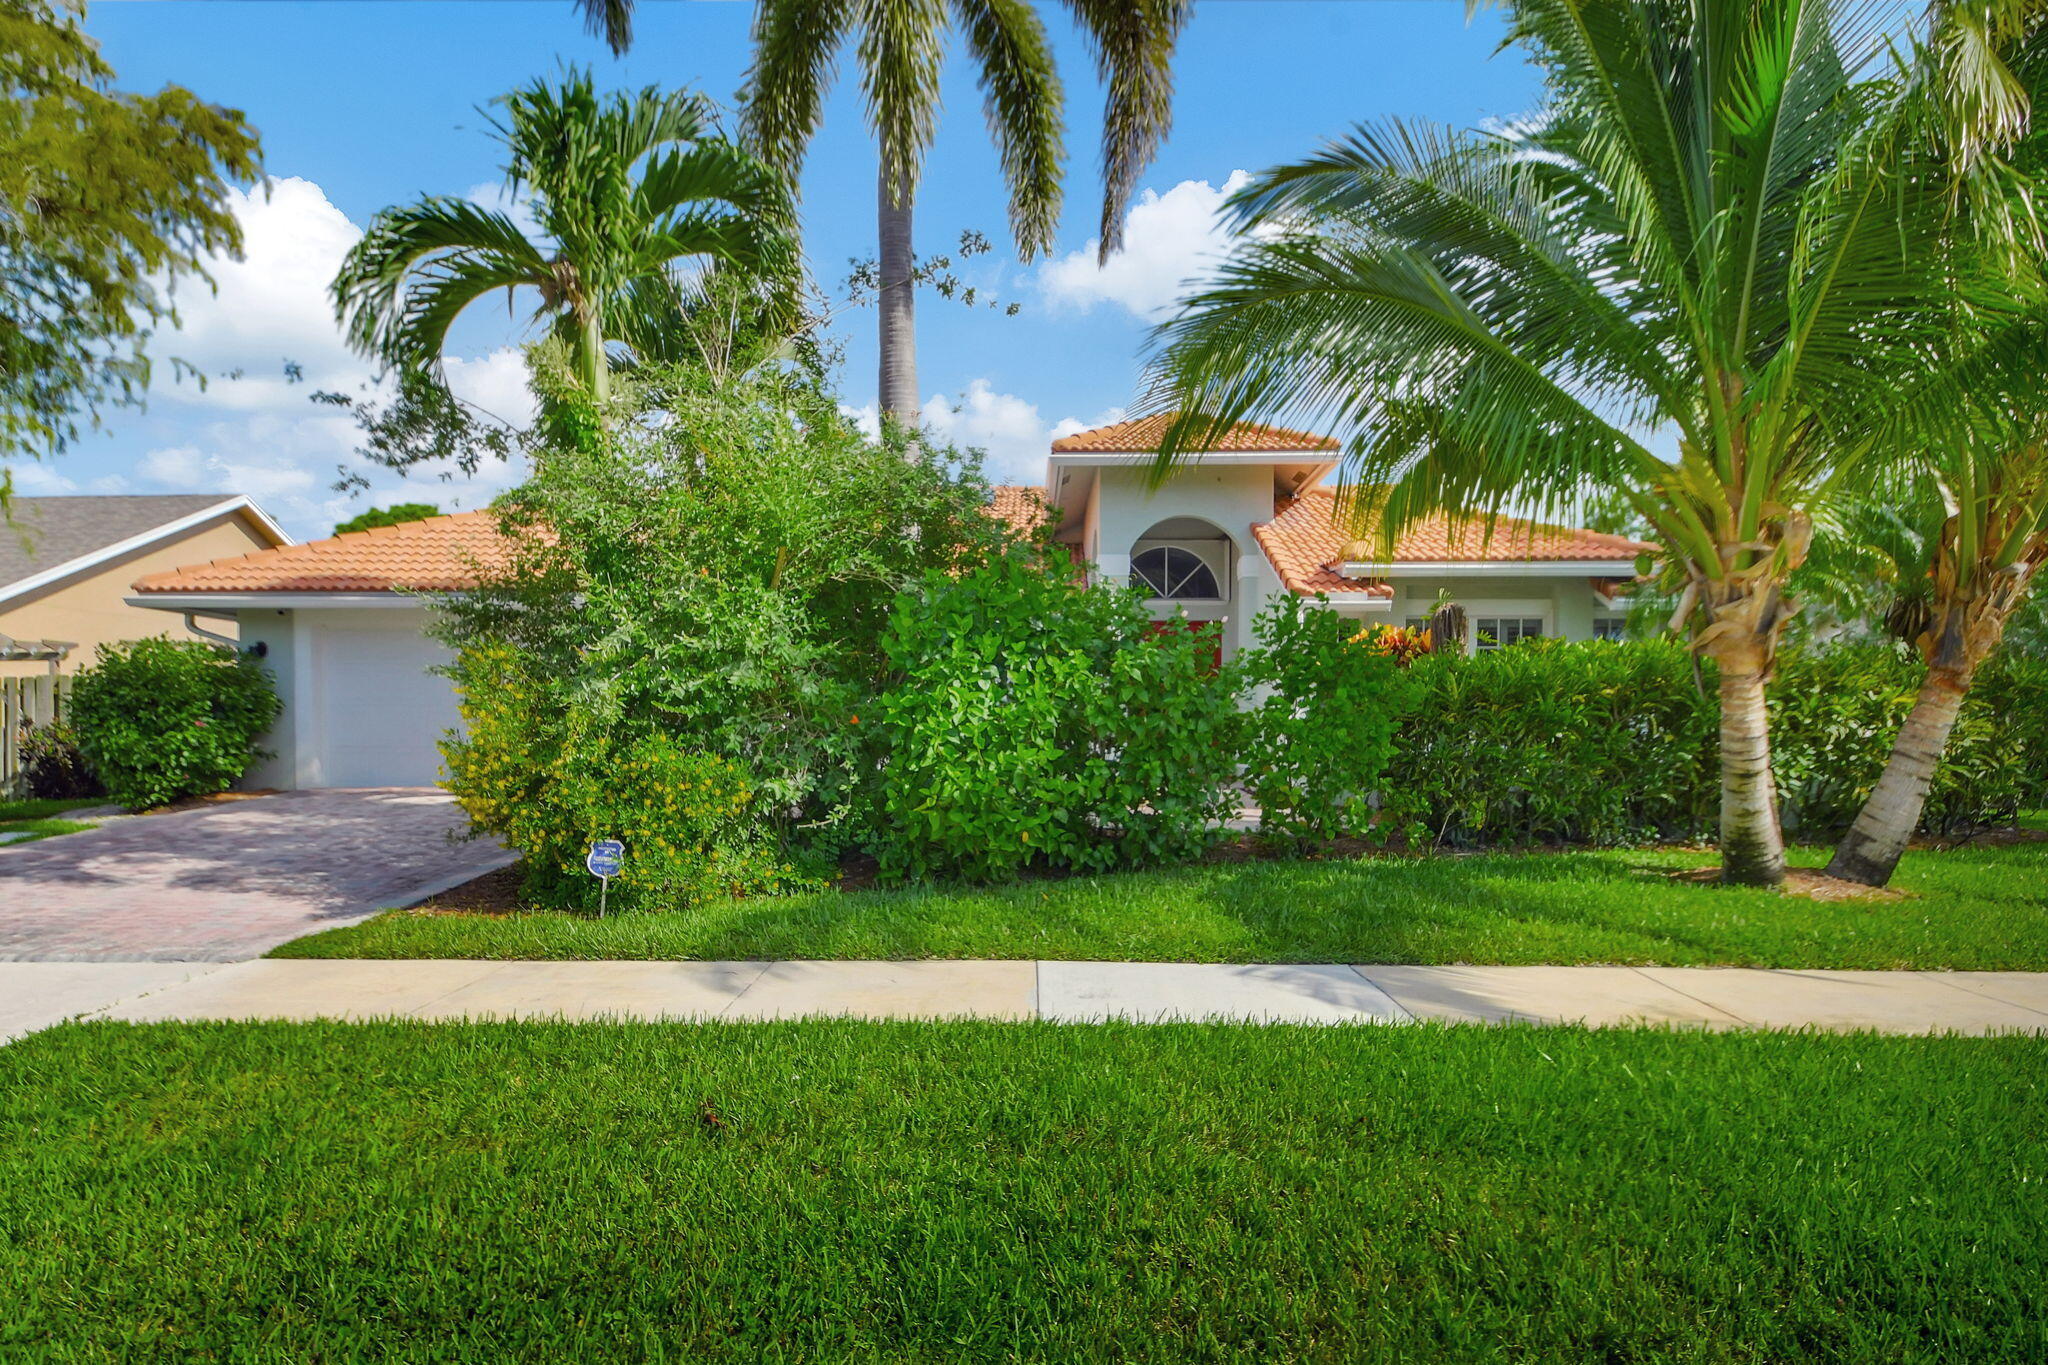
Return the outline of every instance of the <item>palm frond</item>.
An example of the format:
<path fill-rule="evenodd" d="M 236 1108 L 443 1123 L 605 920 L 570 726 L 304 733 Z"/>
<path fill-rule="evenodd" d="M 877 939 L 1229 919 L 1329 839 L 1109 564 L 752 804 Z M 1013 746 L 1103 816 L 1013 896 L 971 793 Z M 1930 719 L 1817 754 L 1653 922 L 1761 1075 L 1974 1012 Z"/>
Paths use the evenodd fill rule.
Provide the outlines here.
<path fill-rule="evenodd" d="M 978 72 L 988 130 L 998 149 L 1010 196 L 1009 219 L 1021 256 L 1028 261 L 1052 246 L 1061 210 L 1064 149 L 1063 93 L 1045 28 L 1027 0 L 951 0 L 965 44 Z"/>
<path fill-rule="evenodd" d="M 861 15 L 857 49 L 866 114 L 880 146 L 884 194 L 898 205 L 910 202 L 920 181 L 924 156 L 935 134 L 946 28 L 943 0 L 871 0 Z"/>
<path fill-rule="evenodd" d="M 583 17 L 587 31 L 593 36 L 604 39 L 614 56 L 622 55 L 630 48 L 633 37 L 632 23 L 635 9 L 634 0 L 576 0 L 576 7 Z"/>
<path fill-rule="evenodd" d="M 1121 248 L 1126 210 L 1141 174 L 1149 166 L 1170 129 L 1173 86 L 1171 65 L 1180 35 L 1193 11 L 1193 0 L 1065 0 L 1091 45 L 1099 77 L 1107 87 L 1103 120 L 1102 167 L 1104 191 L 1100 229 L 1100 262 Z"/>
<path fill-rule="evenodd" d="M 837 52 L 853 24 L 857 11 L 854 0 L 762 0 L 757 6 L 753 29 L 753 57 L 743 85 L 741 101 L 749 143 L 770 164 L 795 178 L 811 139 L 821 122 L 823 102 L 835 74 Z"/>

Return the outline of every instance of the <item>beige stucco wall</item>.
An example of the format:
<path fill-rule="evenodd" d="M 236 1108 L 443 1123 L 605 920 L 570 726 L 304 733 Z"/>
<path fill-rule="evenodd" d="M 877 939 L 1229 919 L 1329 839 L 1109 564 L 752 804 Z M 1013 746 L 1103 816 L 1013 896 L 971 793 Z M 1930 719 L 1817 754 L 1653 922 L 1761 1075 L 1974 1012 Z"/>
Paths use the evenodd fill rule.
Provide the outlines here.
<path fill-rule="evenodd" d="M 69 674 L 92 664 L 98 644 L 168 634 L 175 638 L 191 638 L 180 614 L 129 606 L 124 600 L 136 580 L 147 575 L 267 548 L 272 543 L 238 512 L 184 534 L 48 587 L 28 597 L 0 603 L 0 633 L 22 640 L 49 639 L 78 645 L 59 669 Z M 46 664 L 0 661 L 0 677 L 45 672 Z M 231 637 L 238 635 L 233 621 L 201 617 L 199 623 L 208 630 Z"/>

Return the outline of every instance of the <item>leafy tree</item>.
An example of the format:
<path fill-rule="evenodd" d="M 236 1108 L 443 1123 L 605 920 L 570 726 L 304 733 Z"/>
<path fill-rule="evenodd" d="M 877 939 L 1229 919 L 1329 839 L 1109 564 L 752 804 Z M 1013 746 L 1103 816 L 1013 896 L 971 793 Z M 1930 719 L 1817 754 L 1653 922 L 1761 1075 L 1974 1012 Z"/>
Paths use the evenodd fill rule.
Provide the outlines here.
<path fill-rule="evenodd" d="M 372 508 L 336 525 L 332 534 L 338 535 L 414 522 L 442 515 L 440 508 L 436 504 L 414 502 L 395 504 L 388 507 Z"/>
<path fill-rule="evenodd" d="M 1662 543 L 1696 647 L 1719 666 L 1723 877 L 1734 882 L 1778 883 L 1785 865 L 1772 788 L 1765 689 L 1791 603 L 1786 581 L 1807 555 L 1815 515 L 1870 451 L 1871 410 L 1959 332 L 1965 298 L 1993 307 L 1995 290 L 1961 279 L 1947 245 L 1969 199 L 1922 133 L 1927 86 L 1962 79 L 1951 62 L 1900 70 L 1884 30 L 1888 6 L 1825 0 L 1700 4 L 1685 0 L 1520 0 L 1511 7 L 1510 36 L 1543 70 L 1549 99 L 1537 115 L 1505 131 L 1473 135 L 1398 123 L 1362 128 L 1310 160 L 1269 171 L 1231 201 L 1236 226 L 1257 232 L 1157 335 L 1154 402 L 1187 410 L 1168 433 L 1159 471 L 1200 446 L 1213 425 L 1250 417 L 1356 430 L 1347 458 L 1386 537 L 1435 508 L 1493 515 L 1513 503 L 1566 516 L 1588 488 L 1614 488 Z M 1642 433 L 1671 432 L 1677 456 L 1664 459 Z"/>
<path fill-rule="evenodd" d="M 777 282 L 793 278 L 796 262 L 791 199 L 780 175 L 712 130 L 710 106 L 688 92 L 599 95 L 586 72 L 572 72 L 558 82 L 537 81 L 499 99 L 504 116 L 493 124 L 508 153 L 507 188 L 528 197 L 538 232 L 530 233 L 510 214 L 444 195 L 379 212 L 340 269 L 331 289 L 338 316 L 359 351 L 399 370 L 438 374 L 449 328 L 465 308 L 497 290 L 532 289 L 538 297 L 535 316 L 546 322 L 583 394 L 601 408 L 609 396 L 609 344 L 621 337 L 624 311 L 635 285 L 671 274 L 689 259 Z"/>
<path fill-rule="evenodd" d="M 744 771 L 755 817 L 785 833 L 801 821 L 815 844 L 837 838 L 867 744 L 858 717 L 884 671 L 880 639 L 894 590 L 929 570 L 954 571 L 986 559 L 1010 534 L 984 511 L 990 493 L 973 460 L 905 460 L 901 440 L 868 442 L 821 389 L 801 391 L 770 377 L 716 381 L 700 371 L 679 369 L 641 378 L 634 395 L 661 413 L 662 422 L 622 422 L 589 442 L 550 450 L 535 461 L 535 477 L 500 504 L 519 555 L 503 577 L 444 603 L 445 638 L 460 654 L 456 675 L 474 708 L 499 692 L 492 661 L 509 650 L 537 695 L 520 704 L 558 728 L 582 715 L 623 748 L 652 733 L 671 736 L 689 752 L 712 754 Z M 535 753 L 554 754 L 568 734 L 535 734 Z"/>
<path fill-rule="evenodd" d="M 987 121 L 1010 190 L 1010 225 L 1025 260 L 1051 247 L 1062 198 L 1063 92 L 1042 18 L 1023 0 L 761 0 L 755 23 L 756 50 L 745 93 L 748 130 L 763 156 L 795 178 L 820 118 L 841 48 L 853 44 L 869 115 L 882 154 L 878 176 L 880 408 L 901 422 L 915 423 L 919 406 L 915 367 L 913 205 L 924 157 L 935 133 L 940 77 L 950 31 L 956 29 L 980 75 Z M 1105 183 L 1100 240 L 1103 259 L 1120 246 L 1125 204 L 1170 124 L 1171 57 L 1193 0 L 1064 0 L 1093 49 L 1099 76 L 1108 86 L 1102 149 Z M 632 0 L 577 0 L 591 28 L 621 53 L 631 44 Z"/>
<path fill-rule="evenodd" d="M 155 325 L 176 321 L 174 286 L 181 278 L 207 279 L 203 263 L 211 256 L 239 254 L 240 230 L 225 197 L 230 184 L 260 176 L 259 140 L 240 112 L 211 105 L 182 87 L 168 86 L 150 96 L 114 90 L 114 73 L 79 26 L 84 6 L 76 0 L 0 0 L 0 459 L 58 452 L 107 407 L 140 403 L 150 380 L 146 344 Z"/>

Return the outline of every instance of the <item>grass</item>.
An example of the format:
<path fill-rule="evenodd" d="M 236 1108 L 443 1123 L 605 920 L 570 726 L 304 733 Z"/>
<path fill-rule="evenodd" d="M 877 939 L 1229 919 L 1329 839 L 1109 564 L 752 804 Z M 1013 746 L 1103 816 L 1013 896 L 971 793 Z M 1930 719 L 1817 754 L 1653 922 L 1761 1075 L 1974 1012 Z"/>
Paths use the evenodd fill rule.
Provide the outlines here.
<path fill-rule="evenodd" d="M 1711 862 L 1709 855 L 1663 850 L 1249 863 L 1021 884 L 997 889 L 835 893 L 743 900 L 677 913 L 631 912 L 603 919 L 540 912 L 498 916 L 400 912 L 297 940 L 273 952 L 282 957 L 554 959 L 967 958 L 1276 962 L 1732 965 L 1893 969 L 2036 970 L 2048 968 L 2048 841 L 1909 853 L 1895 882 L 1911 900 L 1829 902 L 1671 880 L 1666 873 Z M 1826 851 L 1802 848 L 1794 861 L 1818 866 Z"/>
<path fill-rule="evenodd" d="M 102 797 L 83 799 L 32 799 L 0 800 L 0 822 L 17 822 L 46 819 L 74 810 L 108 805 L 107 799 Z"/>
<path fill-rule="evenodd" d="M 0 821 L 0 848 L 16 847 L 45 838 L 85 831 L 96 827 L 93 823 L 61 820 L 24 820 L 20 821 Z M 6 838 L 5 836 L 23 834 L 30 836 L 25 838 Z"/>
<path fill-rule="evenodd" d="M 107 805 L 105 798 L 86 799 L 34 799 L 0 800 L 0 849 L 19 846 L 45 838 L 84 831 L 96 827 L 91 823 L 52 818 L 72 810 Z M 31 837 L 9 839 L 4 836 L 25 834 Z"/>
<path fill-rule="evenodd" d="M 70 1025 L 0 1049 L 0 1355 L 11 1361 L 293 1360 L 1178 1361 L 2008 1361 L 2048 1359 L 2048 1045 L 2039 1040 L 1507 1029 L 809 1023 L 782 1025 Z"/>

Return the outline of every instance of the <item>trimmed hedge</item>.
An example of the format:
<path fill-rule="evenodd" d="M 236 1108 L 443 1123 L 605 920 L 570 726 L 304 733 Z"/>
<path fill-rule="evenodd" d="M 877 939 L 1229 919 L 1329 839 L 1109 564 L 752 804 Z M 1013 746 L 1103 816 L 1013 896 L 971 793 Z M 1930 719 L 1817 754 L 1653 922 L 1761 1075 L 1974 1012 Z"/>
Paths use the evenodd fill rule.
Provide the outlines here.
<path fill-rule="evenodd" d="M 1712 829 L 1718 807 L 1717 700 L 1711 663 L 1700 667 L 1678 642 L 1604 643 L 1540 641 L 1470 657 L 1426 656 L 1411 666 L 1384 805 L 1389 822 L 1406 829 L 1412 841 L 1455 844 L 1613 843 L 1704 834 Z M 1924 670 L 1903 648 L 1874 644 L 1783 656 L 1771 690 L 1773 755 L 1784 825 L 1790 834 L 1822 839 L 1850 823 L 1880 774 Z M 2008 656 L 1987 667 L 1966 706 L 1930 794 L 1922 829 L 1943 833 L 2007 823 L 2048 796 L 2048 662 Z"/>

